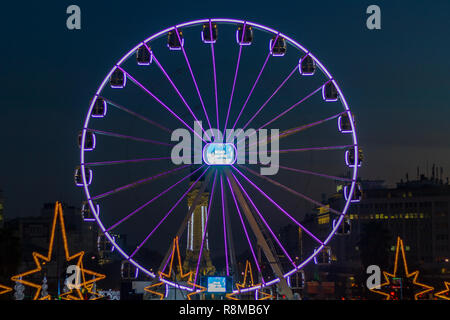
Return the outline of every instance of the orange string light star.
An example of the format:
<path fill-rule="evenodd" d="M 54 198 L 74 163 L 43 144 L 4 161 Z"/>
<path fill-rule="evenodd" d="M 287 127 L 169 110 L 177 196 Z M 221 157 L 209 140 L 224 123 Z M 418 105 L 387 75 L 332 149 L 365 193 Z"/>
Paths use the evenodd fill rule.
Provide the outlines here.
<path fill-rule="evenodd" d="M 0 284 L 0 295 L 5 294 L 12 291 L 13 289 L 11 288 Z"/>
<path fill-rule="evenodd" d="M 235 296 L 241 293 L 241 289 L 262 285 L 260 283 L 256 285 L 254 283 L 253 274 L 251 264 L 247 259 L 244 274 L 244 278 L 242 283 L 236 283 L 236 286 L 238 291 L 232 293 L 226 294 L 226 298 L 230 299 L 231 300 L 240 300 Z M 260 290 L 258 290 L 258 296 L 260 296 L 261 297 L 256 300 L 265 300 L 273 298 L 273 296 Z M 248 274 L 250 279 L 250 283 L 248 285 L 247 282 L 247 278 Z"/>
<path fill-rule="evenodd" d="M 450 282 L 445 281 L 444 283 L 446 288 L 446 290 L 441 291 L 437 293 L 435 293 L 435 296 L 442 299 L 446 300 L 450 300 Z"/>
<path fill-rule="evenodd" d="M 173 276 L 178 277 L 172 274 L 173 268 L 173 263 L 175 256 L 175 251 L 177 255 L 179 274 L 178 274 L 180 279 L 188 279 L 187 284 L 192 287 L 193 291 L 187 294 L 188 301 L 189 299 L 190 301 L 192 296 L 200 293 L 206 291 L 206 288 L 197 284 L 192 282 L 192 279 L 195 272 L 191 271 L 184 273 L 183 270 L 180 252 L 179 248 L 179 244 L 178 237 L 175 237 L 173 241 L 172 251 L 169 260 L 170 258 L 168 273 L 164 273 L 163 270 L 158 272 L 159 275 L 159 279 L 165 279 L 172 280 Z M 157 288 L 163 285 L 167 285 L 162 281 L 157 283 L 150 285 L 144 288 L 145 291 L 159 296 L 161 301 L 163 299 L 165 294 L 151 289 Z"/>
<path fill-rule="evenodd" d="M 79 252 L 71 256 L 69 253 L 68 244 L 63 215 L 62 205 L 60 202 L 56 202 L 50 237 L 48 252 L 46 256 L 36 252 L 32 253 L 33 258 L 36 265 L 36 268 L 11 277 L 12 281 L 21 283 L 27 286 L 34 287 L 36 290 L 32 300 L 50 300 L 51 296 L 49 295 L 39 298 L 39 295 L 42 289 L 42 285 L 34 283 L 23 278 L 37 273 L 42 271 L 42 266 L 52 261 L 52 255 L 57 223 L 58 219 L 59 220 L 66 262 L 74 261 L 78 269 L 83 277 L 83 281 L 79 285 L 80 287 L 104 278 L 106 276 L 84 269 L 83 270 L 82 259 L 84 255 L 84 251 Z M 75 289 L 77 296 L 72 295 L 73 288 L 66 293 L 62 294 L 62 298 L 71 299 L 82 299 L 80 288 Z M 89 281 L 84 281 L 84 273 L 94 274 L 98 277 Z"/>
<path fill-rule="evenodd" d="M 385 271 L 382 272 L 386 281 L 375 288 L 370 289 L 372 292 L 386 296 L 386 300 L 391 300 L 391 295 L 383 290 L 379 290 L 382 288 L 388 286 L 392 284 L 391 279 L 398 277 L 398 264 L 400 253 L 401 252 L 403 266 L 404 268 L 404 276 L 408 279 L 412 279 L 412 284 L 423 289 L 414 294 L 414 299 L 417 300 L 424 294 L 435 289 L 430 286 L 420 283 L 417 280 L 420 271 L 415 271 L 409 274 L 406 258 L 405 251 L 402 239 L 398 236 L 397 241 L 396 251 L 395 255 L 394 270 L 392 274 Z"/>

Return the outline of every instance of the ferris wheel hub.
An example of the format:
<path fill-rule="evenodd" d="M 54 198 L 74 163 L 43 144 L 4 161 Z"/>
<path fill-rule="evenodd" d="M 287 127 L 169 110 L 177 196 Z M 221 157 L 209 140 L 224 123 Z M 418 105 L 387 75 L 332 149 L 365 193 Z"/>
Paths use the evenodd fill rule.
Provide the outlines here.
<path fill-rule="evenodd" d="M 203 151 L 203 161 L 208 165 L 233 165 L 236 161 L 236 147 L 231 143 L 209 143 L 204 146 Z"/>

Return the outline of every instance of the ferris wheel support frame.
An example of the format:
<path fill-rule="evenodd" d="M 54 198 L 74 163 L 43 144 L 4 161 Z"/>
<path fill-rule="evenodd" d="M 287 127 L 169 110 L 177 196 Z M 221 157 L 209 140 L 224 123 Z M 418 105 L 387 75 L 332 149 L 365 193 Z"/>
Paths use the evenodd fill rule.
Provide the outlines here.
<path fill-rule="evenodd" d="M 270 249 L 264 236 L 259 228 L 258 224 L 255 219 L 251 211 L 249 206 L 235 180 L 234 176 L 227 170 L 224 171 L 231 183 L 232 188 L 251 228 L 253 232 L 257 239 L 257 242 L 262 249 L 268 261 L 275 263 L 269 263 L 275 275 L 281 280 L 276 284 L 282 294 L 286 295 L 287 299 L 292 300 L 293 298 L 293 294 L 285 278 L 284 278 L 282 269 L 280 265 L 278 264 L 273 252 Z"/>

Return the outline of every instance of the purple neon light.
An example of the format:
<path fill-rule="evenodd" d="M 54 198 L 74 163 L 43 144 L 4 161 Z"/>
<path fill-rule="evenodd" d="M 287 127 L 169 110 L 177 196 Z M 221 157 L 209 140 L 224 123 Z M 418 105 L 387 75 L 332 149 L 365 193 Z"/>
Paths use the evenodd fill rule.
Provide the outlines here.
<path fill-rule="evenodd" d="M 139 159 L 119 160 L 107 161 L 95 162 L 91 162 L 85 163 L 85 165 L 94 166 L 108 165 L 112 165 L 128 163 L 135 163 L 148 161 L 152 161 L 167 160 L 171 159 L 171 157 L 160 157 L 158 158 L 143 158 Z"/>
<path fill-rule="evenodd" d="M 224 193 L 223 182 L 223 178 L 221 174 L 220 178 L 221 192 L 222 213 L 222 218 L 223 226 L 225 254 L 226 268 L 226 273 L 228 277 L 229 275 L 229 270 L 228 251 L 227 238 L 226 225 L 225 206 Z"/>
<path fill-rule="evenodd" d="M 153 53 L 151 49 L 149 48 L 145 42 L 143 42 L 144 47 L 145 47 L 148 52 L 150 56 L 149 62 L 147 63 L 138 62 L 138 65 L 150 65 L 152 63 L 153 59 Z"/>
<path fill-rule="evenodd" d="M 334 119 L 339 116 L 346 112 L 346 111 L 342 112 L 324 119 L 319 120 L 315 122 L 314 122 L 291 129 L 285 131 L 280 134 L 278 138 L 280 139 L 291 134 L 303 131 L 305 130 L 321 124 Z M 252 146 L 258 143 L 254 143 L 249 145 L 250 148 Z"/>
<path fill-rule="evenodd" d="M 275 57 L 278 56 L 283 56 L 286 54 L 284 53 L 273 53 L 273 49 L 275 46 L 276 42 L 278 38 L 278 34 L 276 38 L 275 39 L 275 40 L 270 39 L 269 44 L 269 51 L 271 55 Z"/>
<path fill-rule="evenodd" d="M 105 116 L 107 112 L 107 105 L 105 100 L 103 100 L 103 114 L 100 115 L 92 114 L 92 118 L 101 118 L 105 117 Z M 97 98 L 96 96 L 94 104 L 96 102 Z"/>
<path fill-rule="evenodd" d="M 100 209 L 99 204 L 95 203 L 96 205 L 96 210 L 95 212 L 91 211 L 88 203 L 86 202 L 85 201 L 82 205 L 82 212 L 83 220 L 87 222 L 96 221 L 95 216 L 97 215 L 98 217 Z M 87 213 L 91 213 L 92 217 L 90 218 L 86 217 L 85 214 Z"/>
<path fill-rule="evenodd" d="M 350 149 L 346 150 L 345 153 L 345 162 L 347 166 L 351 168 L 355 167 L 355 162 L 359 168 L 360 166 L 361 168 L 362 163 L 359 159 L 359 155 L 357 159 L 356 157 L 353 163 L 351 162 L 349 156 L 350 158 L 350 152 L 354 153 L 354 149 L 353 151 L 351 147 Z"/>
<path fill-rule="evenodd" d="M 334 180 L 343 181 L 352 182 L 352 179 L 341 177 L 331 175 L 323 174 L 311 171 L 293 168 L 288 167 L 279 165 L 279 168 L 295 172 L 311 175 L 313 175 L 329 179 Z"/>
<path fill-rule="evenodd" d="M 361 199 L 359 198 L 354 198 L 355 196 L 356 191 L 354 188 L 353 194 L 350 194 L 347 185 L 345 185 L 343 189 L 344 197 L 346 201 L 350 199 L 350 202 L 360 202 Z M 356 184 L 357 191 L 361 193 L 361 189 L 360 184 Z"/>
<path fill-rule="evenodd" d="M 240 60 L 242 51 L 242 47 L 240 44 L 239 49 L 239 51 L 237 61 L 235 72 L 232 89 L 230 97 L 228 109 L 226 119 L 224 128 L 223 132 L 225 132 L 227 127 L 230 111 L 233 98 L 234 94 L 237 77 L 240 64 Z M 246 22 L 244 22 L 243 28 L 245 29 Z M 241 38 L 242 41 L 244 36 L 244 31 Z M 227 138 L 225 137 L 224 137 L 225 139 Z"/>
<path fill-rule="evenodd" d="M 285 255 L 291 263 L 295 269 L 295 267 L 296 267 L 294 262 L 288 253 L 274 233 L 265 219 L 253 201 L 248 194 L 245 189 L 231 172 L 232 176 L 233 175 L 234 179 L 239 186 L 241 190 L 245 195 L 246 197 L 250 202 L 260 218 L 263 222 L 266 227 L 267 228 L 274 239 Z"/>
<path fill-rule="evenodd" d="M 269 52 L 259 73 L 253 85 L 251 90 L 246 99 L 236 120 L 233 125 L 232 129 L 234 129 L 244 110 L 255 88 L 264 70 L 271 55 L 270 52 Z M 277 34 L 275 41 L 278 39 L 279 34 Z"/>
<path fill-rule="evenodd" d="M 317 125 L 319 125 L 331 120 L 332 120 L 338 117 L 344 113 L 346 112 L 342 112 L 332 116 L 310 123 L 306 125 L 301 126 L 290 130 L 284 131 L 281 135 L 280 133 L 280 138 L 286 135 L 287 135 L 301 131 L 308 129 Z"/>
<path fill-rule="evenodd" d="M 180 47 L 171 47 L 168 42 L 167 44 L 167 48 L 168 46 L 169 50 L 173 51 L 177 51 L 182 50 L 182 49 L 184 46 L 184 38 L 181 38 L 178 31 L 176 27 L 175 26 L 175 31 L 178 37 L 179 43 L 180 43 Z"/>
<path fill-rule="evenodd" d="M 320 207 L 324 207 L 326 205 L 313 199 L 282 184 L 274 180 L 269 178 L 266 176 L 261 175 L 256 172 L 255 171 L 243 166 L 239 166 L 244 168 L 248 171 L 254 175 L 259 177 L 277 186 L 282 188 L 287 191 L 308 201 Z M 342 213 L 332 208 L 329 208 L 330 211 L 339 215 L 343 214 Z M 242 173 L 240 174 L 242 175 L 246 178 Z M 235 167 L 234 168 L 237 170 Z"/>
<path fill-rule="evenodd" d="M 341 146 L 335 146 L 315 147 L 302 148 L 292 149 L 284 149 L 276 151 L 272 151 L 270 152 L 277 153 L 298 152 L 311 151 L 319 151 L 334 150 L 343 149 L 354 146 L 355 145 L 343 145 Z M 248 154 L 257 154 L 262 153 L 259 151 L 249 151 Z"/>
<path fill-rule="evenodd" d="M 189 70 L 195 87 L 201 104 L 210 129 L 212 128 L 205 106 L 204 102 L 201 95 L 198 85 L 196 80 L 190 63 L 188 57 L 184 48 L 182 45 L 181 49 L 183 53 L 185 60 Z M 175 29 L 176 33 L 180 40 L 180 38 L 179 33 L 177 27 L 175 27 Z M 208 135 L 208 140 L 210 140 L 210 138 Z M 206 141 L 202 139 L 202 140 L 206 142 Z"/>
<path fill-rule="evenodd" d="M 148 182 L 164 176 L 184 169 L 191 166 L 190 163 L 189 165 L 181 166 L 174 169 L 170 170 L 139 180 L 136 181 L 132 183 L 116 188 L 104 193 L 91 198 L 89 199 L 92 200 L 96 200 L 110 195 L 130 188 L 135 187 L 140 184 Z"/>
<path fill-rule="evenodd" d="M 94 133 L 93 132 L 89 132 L 91 136 L 92 140 L 92 146 L 88 148 L 88 147 L 85 146 L 84 150 L 87 151 L 93 151 L 95 149 L 96 145 L 96 137 Z M 82 133 L 81 131 L 78 137 L 79 141 L 79 147 L 81 150 L 81 143 Z M 85 140 L 86 142 L 86 139 Z"/>
<path fill-rule="evenodd" d="M 300 44 L 286 35 L 280 33 L 290 44 L 307 54 L 309 54 L 321 71 L 330 79 L 333 79 L 330 73 L 319 60 Z M 217 18 L 212 20 L 212 22 L 241 24 L 246 23 L 256 28 L 270 33 L 277 34 L 277 31 L 263 25 L 236 19 L 227 19 Z M 145 42 L 149 42 L 160 37 L 165 35 L 176 27 L 169 27 L 145 39 Z M 85 170 L 81 171 L 84 189 L 91 208 L 93 205 L 90 199 L 90 194 L 86 179 Z M 195 25 L 209 22 L 209 19 L 201 19 L 178 24 L 177 27 L 182 27 Z M 340 100 L 343 105 L 345 110 L 349 111 L 348 103 L 336 82 L 332 80 L 339 94 Z M 97 90 L 96 94 L 98 96 L 108 82 L 110 76 L 115 68 L 114 66 L 105 77 Z M 311 261 L 315 255 L 313 254 L 301 263 L 297 268 L 286 273 L 285 277 L 291 275 Z M 138 44 L 122 57 L 117 63 L 117 66 L 121 64 L 133 54 L 141 44 Z M 146 269 L 132 259 L 129 259 L 136 267 L 149 276 L 155 277 L 154 273 Z M 108 233 L 105 234 L 119 252 L 127 259 L 129 255 L 118 246 Z M 91 116 L 94 103 L 92 101 L 84 123 L 84 128 L 87 128 Z M 350 187 L 351 192 L 354 188 L 358 170 L 358 166 L 353 169 L 353 181 Z M 166 283 L 177 288 L 192 291 L 191 289 L 169 281 L 163 281 Z M 357 145 L 357 138 L 354 123 L 351 122 L 352 131 L 351 131 L 354 144 Z M 82 147 L 80 158 L 81 167 L 84 168 L 84 151 Z M 334 234 L 334 229 L 323 243 L 328 243 Z M 101 230 L 106 231 L 100 219 L 96 219 Z M 346 212 L 351 202 L 347 201 L 344 206 L 343 212 Z M 268 282 L 267 285 L 271 285 L 280 281 L 277 278 Z M 257 289 L 259 287 L 253 287 L 240 290 L 246 292 Z M 85 134 L 83 134 L 82 143 L 84 143 Z M 340 221 L 343 217 L 341 215 Z"/>
<path fill-rule="evenodd" d="M 262 126 L 258 129 L 258 130 L 263 128 L 275 121 L 299 105 L 311 97 L 316 93 L 321 90 L 321 89 L 323 86 L 323 85 L 321 86 L 312 92 L 284 111 Z"/>
<path fill-rule="evenodd" d="M 135 112 L 115 102 L 111 101 L 111 100 L 101 96 L 98 97 L 104 99 L 104 101 L 120 110 L 121 110 L 138 118 L 144 121 L 161 129 L 169 133 L 172 133 L 172 130 L 167 128 L 160 124 L 147 118 L 146 117 Z"/>
<path fill-rule="evenodd" d="M 217 77 L 216 70 L 216 66 L 214 48 L 214 43 L 210 43 L 211 47 L 212 61 L 213 67 L 214 85 L 215 95 L 216 115 L 217 129 L 220 129 L 219 118 L 218 99 Z M 212 40 L 212 27 L 211 20 L 209 21 L 210 29 L 210 36 Z"/>
<path fill-rule="evenodd" d="M 212 187 L 208 206 L 207 215 L 205 223 L 203 232 L 201 245 L 198 258 L 194 280 L 194 284 L 197 283 L 197 278 L 201 259 L 203 250 L 203 248 L 207 232 L 207 227 L 209 219 L 212 203 L 214 197 L 215 185 L 217 176 L 217 172 L 216 170 L 215 174 Z"/>
<path fill-rule="evenodd" d="M 332 79 L 331 78 L 328 82 L 323 85 L 322 90 L 322 97 L 324 101 L 329 102 L 334 102 L 338 101 L 339 95 L 339 93 L 336 98 L 337 99 L 332 99 L 326 98 L 326 94 L 325 93 L 327 85 L 331 83 L 331 84 L 335 85 L 334 84 L 332 81 Z"/>
<path fill-rule="evenodd" d="M 257 111 L 248 121 L 243 127 L 242 130 L 245 130 L 250 123 L 261 111 L 269 102 L 278 92 L 296 71 L 297 66 L 294 67 L 294 68 L 289 74 L 282 82 L 272 94 L 263 104 Z"/>
<path fill-rule="evenodd" d="M 157 97 L 149 90 L 127 72 L 119 66 L 116 66 L 119 68 L 125 73 L 128 78 L 139 87 L 148 94 L 155 100 L 160 104 L 175 117 L 189 129 L 195 134 L 203 141 L 206 141 L 193 129 L 182 119 L 170 108 Z"/>
<path fill-rule="evenodd" d="M 165 272 L 164 271 L 166 268 L 173 255 L 175 250 L 174 249 L 176 248 L 173 248 L 168 258 L 165 263 L 163 268 L 162 268 L 161 272 Z"/>
<path fill-rule="evenodd" d="M 76 186 L 83 186 L 86 182 L 88 186 L 89 185 L 92 183 L 93 174 L 92 169 L 88 168 L 90 167 L 80 166 L 82 167 L 77 167 L 75 170 L 74 178 Z M 79 177 L 81 171 L 81 176 L 83 177 L 84 172 L 87 168 L 88 172 L 88 181 L 83 181 L 81 184 L 77 179 L 77 177 Z M 83 168 L 84 170 L 81 169 Z"/>
<path fill-rule="evenodd" d="M 236 167 L 232 166 L 233 169 L 237 172 L 249 183 L 265 197 L 292 221 L 312 238 L 321 244 L 323 244 L 323 242 L 321 241 L 313 234 L 295 219 L 285 210 L 269 196 L 260 188 L 255 184 L 247 177 L 236 168 Z M 245 168 L 249 171 L 251 169 Z"/>
<path fill-rule="evenodd" d="M 204 32 L 202 30 L 201 34 L 201 38 L 202 42 L 206 44 L 215 43 L 216 41 L 217 40 L 213 39 L 212 35 L 212 31 L 210 37 L 211 40 L 205 40 L 204 36 Z"/>
<path fill-rule="evenodd" d="M 168 192 L 183 181 L 195 174 L 198 170 L 200 170 L 203 166 L 192 172 L 183 178 L 160 193 L 156 196 L 139 207 L 123 218 L 107 229 L 107 231 L 109 231 L 115 228 L 122 223 L 130 218 L 156 200 Z"/>
<path fill-rule="evenodd" d="M 346 134 L 347 133 L 352 133 L 352 130 L 344 130 L 342 127 L 343 115 L 340 115 L 338 119 L 338 130 L 342 133 Z M 349 120 L 347 121 L 352 121 L 353 118 L 352 117 L 351 113 L 348 112 L 346 113 Z"/>
<path fill-rule="evenodd" d="M 121 89 L 125 87 L 126 86 L 127 78 L 125 73 L 121 74 L 123 75 L 123 83 L 120 85 L 112 85 L 111 83 L 111 88 L 116 89 Z M 122 72 L 124 71 L 122 70 L 121 70 Z"/>
<path fill-rule="evenodd" d="M 134 252 L 129 257 L 133 257 L 139 250 L 148 240 L 159 227 L 165 220 L 170 214 L 186 196 L 196 184 L 203 176 L 208 170 L 209 168 L 208 166 L 207 168 L 197 179 L 178 200 L 166 214 L 163 218 L 147 236 L 137 247 Z M 203 167 L 203 166 L 199 168 L 199 169 Z"/>
<path fill-rule="evenodd" d="M 103 135 L 111 136 L 113 137 L 127 139 L 142 142 L 172 147 L 175 145 L 163 142 L 137 137 L 125 135 L 112 132 L 105 131 L 94 129 L 86 129 L 86 131 L 91 132 L 97 133 Z"/>
<path fill-rule="evenodd" d="M 173 87 L 177 94 L 179 96 L 183 103 L 187 108 L 190 113 L 197 122 L 199 121 L 198 119 L 185 99 L 169 75 L 155 56 L 153 56 L 155 62 L 161 71 L 162 71 L 166 78 L 170 83 L 172 87 Z M 203 131 L 206 135 L 206 131 L 202 128 Z"/>
<path fill-rule="evenodd" d="M 265 283 L 261 270 L 252 245 L 246 228 L 243 220 L 242 215 L 237 202 L 234 192 L 229 179 L 226 175 L 227 182 L 231 191 L 232 197 L 236 207 L 242 226 L 247 240 L 253 257 L 258 270 L 261 275 L 262 282 Z M 235 181 L 237 181 L 235 177 Z"/>
<path fill-rule="evenodd" d="M 251 45 L 251 42 L 244 42 L 243 39 L 245 35 L 246 21 L 243 21 L 243 25 L 241 38 L 239 41 L 239 29 L 236 30 L 236 42 L 241 46 L 246 46 Z"/>
<path fill-rule="evenodd" d="M 283 116 L 294 108 L 301 104 L 302 103 L 307 100 L 311 97 L 316 93 L 321 90 L 322 86 L 321 86 L 306 96 L 290 107 L 272 119 L 260 127 L 252 134 L 249 137 L 254 135 L 256 132 L 272 123 L 278 119 Z M 238 143 L 242 141 L 245 137 L 239 141 L 238 142 Z"/>
<path fill-rule="evenodd" d="M 305 76 L 310 76 L 314 75 L 315 71 L 315 67 L 313 72 L 304 73 L 302 70 L 301 66 L 303 61 L 309 56 L 309 53 L 307 54 L 301 58 L 300 58 L 298 66 L 299 71 L 300 75 Z M 313 62 L 314 64 L 314 59 Z"/>

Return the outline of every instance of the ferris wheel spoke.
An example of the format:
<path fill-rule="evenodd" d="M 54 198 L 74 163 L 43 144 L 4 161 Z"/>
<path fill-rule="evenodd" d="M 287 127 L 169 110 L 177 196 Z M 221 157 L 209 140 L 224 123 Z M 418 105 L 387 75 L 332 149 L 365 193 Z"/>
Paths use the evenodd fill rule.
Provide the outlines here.
<path fill-rule="evenodd" d="M 324 243 L 320 240 L 305 227 L 299 222 L 294 218 L 284 209 L 275 201 L 269 196 L 246 176 L 234 166 L 231 167 L 238 173 L 249 183 L 274 205 L 287 217 L 305 232 L 312 238 L 316 241 L 322 245 Z M 318 203 L 311 199 L 291 189 L 289 189 L 289 191 L 307 200 L 311 200 L 312 202 L 317 204 Z M 274 182 L 278 186 L 282 184 L 280 184 L 270 179 L 270 180 Z M 265 179 L 269 179 L 270 178 L 268 178 L 264 176 L 260 176 Z M 249 170 L 248 168 L 245 169 Z"/>
<path fill-rule="evenodd" d="M 307 100 L 322 89 L 323 85 L 320 86 L 320 87 L 316 89 L 312 92 L 306 96 L 290 107 L 262 126 L 258 129 L 261 129 L 265 127 L 278 119 L 283 116 L 290 111 Z"/>
<path fill-rule="evenodd" d="M 140 249 L 149 239 L 159 227 L 166 219 L 179 204 L 194 187 L 198 181 L 202 178 L 207 171 L 208 171 L 209 167 L 207 167 L 207 169 L 197 178 L 195 182 L 190 185 L 190 186 L 186 191 L 177 201 L 166 214 L 153 229 L 146 237 L 137 247 L 134 251 L 130 256 L 131 259 Z M 198 170 L 199 170 L 204 167 L 204 165 L 197 169 Z"/>
<path fill-rule="evenodd" d="M 249 134 L 248 138 L 254 135 L 258 130 L 262 129 L 275 121 L 299 105 L 307 100 L 322 89 L 323 85 L 322 85 L 316 89 L 312 92 L 303 98 L 287 109 L 263 125 L 256 130 L 250 135 Z M 245 137 L 244 138 L 237 142 L 238 143 L 242 141 Z"/>
<path fill-rule="evenodd" d="M 201 259 L 204 245 L 206 236 L 207 234 L 207 230 L 208 222 L 210 214 L 212 203 L 214 197 L 215 187 L 217 175 L 217 171 L 216 170 L 214 177 L 211 193 L 208 206 L 207 214 L 203 231 L 202 240 L 199 253 L 194 280 L 194 284 L 197 283 L 197 278 Z"/>
<path fill-rule="evenodd" d="M 281 153 L 297 152 L 316 151 L 320 151 L 335 150 L 344 149 L 356 146 L 356 144 L 352 144 L 348 145 L 333 146 L 313 147 L 300 148 L 290 149 L 283 149 L 276 151 L 272 151 L 270 152 L 277 153 Z M 248 154 L 259 154 L 262 152 L 258 151 L 249 151 Z"/>
<path fill-rule="evenodd" d="M 327 122 L 331 120 L 335 119 L 342 115 L 346 113 L 346 111 L 344 111 L 323 119 L 304 125 L 291 129 L 286 130 L 279 135 L 279 138 L 283 138 L 299 132 L 301 132 Z"/>
<path fill-rule="evenodd" d="M 259 273 L 261 276 L 263 283 L 265 283 L 259 264 L 249 236 L 243 220 L 241 212 L 232 186 L 230 180 L 228 176 L 226 176 L 227 182 L 230 189 L 233 200 L 240 219 L 241 224 L 243 228 L 252 256 Z"/>
<path fill-rule="evenodd" d="M 284 131 L 279 134 L 278 139 L 285 138 L 293 134 L 307 130 L 316 126 L 337 118 L 342 115 L 346 113 L 346 111 L 342 112 L 341 112 L 334 115 L 320 120 L 304 125 L 295 128 L 289 129 Z M 268 137 L 266 141 L 262 142 L 258 142 L 260 146 L 262 145 L 266 145 L 272 141 L 272 137 Z M 253 143 L 248 146 L 247 150 L 256 145 L 258 143 Z"/>
<path fill-rule="evenodd" d="M 287 170 L 304 174 L 312 175 L 321 177 L 329 179 L 334 180 L 349 182 L 353 182 L 354 180 L 347 178 L 330 175 L 319 173 L 312 171 L 305 170 L 287 167 L 279 165 L 279 168 L 286 170 Z"/>
<path fill-rule="evenodd" d="M 90 166 L 94 166 L 113 165 L 129 163 L 136 163 L 150 161 L 156 161 L 172 159 L 169 157 L 158 157 L 156 158 L 145 158 L 137 159 L 117 160 L 109 161 L 91 162 L 83 163 L 83 165 Z"/>
<path fill-rule="evenodd" d="M 156 200 L 168 192 L 182 182 L 193 175 L 203 167 L 201 167 L 187 175 L 157 195 L 150 200 L 145 203 L 117 222 L 107 229 L 106 231 L 109 231 L 115 228 L 142 210 Z"/>
<path fill-rule="evenodd" d="M 234 95 L 235 87 L 240 64 L 240 60 L 243 46 L 241 44 L 239 47 L 239 51 L 236 65 L 234 78 L 231 92 L 227 114 L 224 128 L 223 133 L 226 130 L 228 122 L 230 111 Z M 244 36 L 244 32 L 243 31 L 241 38 L 241 43 Z M 245 21 L 244 24 L 243 28 L 245 31 Z"/>
<path fill-rule="evenodd" d="M 210 129 L 212 128 L 211 123 L 206 110 L 204 102 L 199 89 L 198 84 L 195 77 L 189 60 L 185 48 L 184 50 L 184 45 L 182 45 L 181 48 L 183 54 L 187 65 L 189 70 L 195 87 L 201 104 L 207 121 Z M 182 43 L 177 27 L 174 27 L 178 38 L 179 42 Z"/>
<path fill-rule="evenodd" d="M 214 47 L 214 42 L 211 42 L 210 46 L 211 46 L 212 63 L 213 67 L 214 84 L 215 96 L 216 115 L 217 129 L 220 129 L 219 121 L 219 117 L 218 98 L 217 77 L 216 70 L 216 65 Z M 209 22 L 210 30 L 210 38 L 213 39 L 212 32 L 212 23 L 210 18 Z"/>
<path fill-rule="evenodd" d="M 93 132 L 99 134 L 118 138 L 132 140 L 147 143 L 172 147 L 173 147 L 173 144 L 163 142 L 159 141 L 142 138 L 138 137 L 130 136 L 112 132 L 93 129 L 87 128 L 86 131 Z"/>
<path fill-rule="evenodd" d="M 267 56 L 259 73 L 247 97 L 244 103 L 238 116 L 233 125 L 232 129 L 234 129 L 242 114 L 258 82 L 266 66 L 271 55 L 271 51 L 272 51 L 279 36 L 279 34 L 277 34 L 275 39 L 272 44 L 271 49 L 267 55 Z"/>
<path fill-rule="evenodd" d="M 287 251 L 276 236 L 272 230 L 267 222 L 262 215 L 260 211 L 257 207 L 254 202 L 241 184 L 235 176 L 234 178 L 240 189 L 245 195 L 246 197 L 252 205 L 261 220 L 264 224 L 267 229 L 280 248 L 293 266 L 295 268 L 297 267 Z"/>
<path fill-rule="evenodd" d="M 129 73 L 119 66 L 116 67 L 121 70 L 126 76 L 128 78 L 137 86 L 140 88 L 149 95 L 161 105 L 168 111 L 184 125 L 192 132 L 196 135 L 203 141 L 206 143 L 206 141 L 190 126 L 179 116 L 169 107 L 148 89 L 137 80 Z"/>
<path fill-rule="evenodd" d="M 154 54 L 155 53 L 152 53 L 153 59 L 166 78 L 170 83 L 173 88 L 194 119 L 198 122 L 199 121 L 195 114 L 177 87 L 174 82 L 161 64 Z M 207 134 L 203 127 L 202 128 L 203 132 L 207 137 Z M 144 41 L 144 43 L 145 47 L 150 51 L 148 47 Z"/>
<path fill-rule="evenodd" d="M 224 249 L 225 255 L 226 269 L 226 273 L 228 277 L 229 275 L 229 266 L 228 251 L 227 238 L 226 221 L 226 217 L 225 202 L 224 197 L 223 178 L 221 174 L 220 176 L 220 180 L 221 196 L 222 216 L 223 229 L 224 239 Z"/>
<path fill-rule="evenodd" d="M 263 104 L 257 111 L 248 121 L 243 127 L 242 130 L 245 130 L 247 127 L 262 110 L 271 100 L 285 84 L 297 70 L 298 69 L 298 65 L 295 65 L 295 66 L 291 72 L 288 75 L 277 88 L 272 94 Z"/>
<path fill-rule="evenodd" d="M 135 187 L 144 183 L 148 183 L 149 182 L 176 172 L 187 168 L 191 166 L 190 163 L 189 165 L 181 166 L 171 170 L 159 173 L 159 174 L 142 179 L 136 181 L 111 190 L 106 192 L 90 198 L 89 200 L 97 200 L 111 195 L 131 188 Z"/>
<path fill-rule="evenodd" d="M 239 165 L 242 169 L 243 168 L 254 175 L 259 177 L 295 195 L 299 197 L 320 207 L 325 207 L 326 205 L 311 198 L 280 183 L 274 180 L 262 175 L 251 169 L 243 166 Z M 343 213 L 331 208 L 330 207 L 330 211 L 341 216 Z M 238 170 L 235 168 L 244 178 L 252 184 L 249 179 Z"/>
<path fill-rule="evenodd" d="M 117 108 L 118 109 L 130 114 L 146 122 L 163 130 L 171 134 L 173 130 L 169 129 L 162 125 L 156 122 L 151 120 L 146 117 L 123 106 L 113 101 L 102 96 L 98 96 L 98 97 L 103 99 L 109 104 Z"/>

